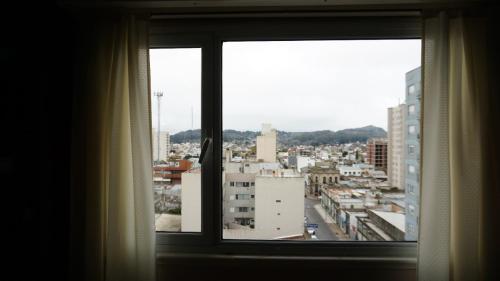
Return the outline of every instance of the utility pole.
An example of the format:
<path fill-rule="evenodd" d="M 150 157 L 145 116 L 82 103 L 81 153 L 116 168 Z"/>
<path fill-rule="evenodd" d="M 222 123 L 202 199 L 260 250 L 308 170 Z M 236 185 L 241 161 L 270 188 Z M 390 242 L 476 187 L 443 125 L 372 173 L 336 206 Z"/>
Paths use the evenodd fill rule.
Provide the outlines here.
<path fill-rule="evenodd" d="M 160 162 L 160 101 L 162 96 L 163 98 L 163 92 L 159 91 L 155 92 L 154 91 L 154 96 L 158 97 L 157 98 L 157 105 L 158 109 L 157 116 L 158 120 L 157 121 L 157 164 L 161 163 Z"/>

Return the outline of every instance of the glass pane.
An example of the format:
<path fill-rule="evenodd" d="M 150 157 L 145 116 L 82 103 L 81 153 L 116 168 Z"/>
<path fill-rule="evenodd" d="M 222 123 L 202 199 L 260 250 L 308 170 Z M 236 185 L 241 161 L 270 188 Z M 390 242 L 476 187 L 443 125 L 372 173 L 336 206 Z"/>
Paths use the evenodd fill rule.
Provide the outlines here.
<path fill-rule="evenodd" d="M 421 40 L 379 40 L 343 41 L 331 41 L 227 42 L 223 44 L 223 211 L 223 239 L 293 240 L 369 240 L 376 241 L 417 240 L 413 233 L 418 233 L 418 161 L 419 96 Z M 406 105 L 410 103 L 415 106 L 409 109 L 416 114 L 408 115 Z M 407 138 L 406 128 L 413 128 L 413 133 Z M 410 144 L 413 149 L 410 156 L 405 150 Z M 411 164 L 413 173 L 404 171 Z M 407 186 L 412 186 L 411 194 L 407 193 Z"/>
<path fill-rule="evenodd" d="M 200 153 L 201 95 L 201 48 L 179 48 L 175 49 L 150 49 L 151 95 L 152 121 L 153 183 L 155 206 L 155 223 L 157 231 L 181 232 L 201 232 L 201 186 L 200 167 L 198 159 Z"/>

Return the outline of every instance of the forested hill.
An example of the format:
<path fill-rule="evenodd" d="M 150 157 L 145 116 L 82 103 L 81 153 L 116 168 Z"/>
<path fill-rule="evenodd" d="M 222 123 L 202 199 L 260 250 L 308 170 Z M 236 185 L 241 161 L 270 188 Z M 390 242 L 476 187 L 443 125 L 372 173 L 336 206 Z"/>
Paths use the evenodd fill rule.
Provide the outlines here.
<path fill-rule="evenodd" d="M 358 142 L 365 142 L 370 138 L 385 138 L 387 135 L 386 131 L 381 128 L 373 126 L 367 126 L 359 128 L 347 129 L 336 131 L 325 130 L 309 132 L 294 132 L 278 131 L 278 141 L 280 144 L 288 146 L 293 145 L 314 145 Z M 261 132 L 228 130 L 224 130 L 223 135 L 224 137 L 224 141 L 233 142 L 253 141 Z M 196 130 L 188 130 L 177 133 L 171 136 L 171 143 L 200 142 L 200 129 Z"/>

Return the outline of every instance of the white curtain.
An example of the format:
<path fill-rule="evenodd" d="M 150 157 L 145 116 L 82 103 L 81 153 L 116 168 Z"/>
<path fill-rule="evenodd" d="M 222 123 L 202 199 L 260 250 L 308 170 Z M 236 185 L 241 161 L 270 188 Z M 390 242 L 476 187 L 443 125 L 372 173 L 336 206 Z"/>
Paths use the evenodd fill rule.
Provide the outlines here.
<path fill-rule="evenodd" d="M 493 241 L 487 232 L 489 224 L 496 222 L 486 220 L 488 212 L 498 212 L 489 206 L 484 199 L 494 187 L 486 184 L 485 177 L 496 176 L 484 174 L 488 145 L 483 137 L 489 121 L 488 94 L 486 28 L 485 21 L 481 18 L 459 16 L 451 19 L 444 11 L 437 16 L 428 18 L 424 22 L 424 40 L 423 119 L 421 201 L 418 258 L 418 280 L 491 280 L 491 256 L 485 253 Z"/>
<path fill-rule="evenodd" d="M 74 182 L 74 198 L 75 206 L 73 218 L 81 219 L 80 224 L 73 232 L 74 255 L 82 264 L 73 264 L 73 275 L 80 275 L 76 279 L 98 281 L 118 281 L 123 280 L 150 281 L 155 279 L 155 236 L 152 186 L 150 105 L 149 100 L 148 51 L 148 24 L 147 20 L 128 15 L 101 19 L 86 20 L 83 33 L 82 54 L 77 78 L 83 82 L 75 100 L 75 109 Z"/>

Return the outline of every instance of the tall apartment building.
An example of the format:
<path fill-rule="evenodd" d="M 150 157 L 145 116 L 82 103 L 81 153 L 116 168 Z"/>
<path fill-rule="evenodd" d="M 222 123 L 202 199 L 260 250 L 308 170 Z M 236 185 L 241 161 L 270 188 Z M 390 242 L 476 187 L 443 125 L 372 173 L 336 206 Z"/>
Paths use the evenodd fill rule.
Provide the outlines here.
<path fill-rule="evenodd" d="M 406 73 L 406 97 L 407 113 L 405 125 L 405 156 L 406 160 L 405 187 L 405 203 L 406 207 L 405 222 L 405 240 L 417 240 L 418 236 L 419 214 L 420 192 L 420 181 L 419 177 L 420 173 L 420 118 L 421 84 L 421 68 L 419 67 Z"/>
<path fill-rule="evenodd" d="M 165 131 L 160 131 L 159 146 L 158 145 L 158 137 L 157 132 L 155 128 L 153 128 L 152 133 L 152 140 L 153 154 L 153 158 L 152 156 L 153 161 L 166 161 L 168 160 L 168 156 L 171 149 L 170 136 L 169 132 Z M 158 151 L 159 148 L 159 153 Z"/>
<path fill-rule="evenodd" d="M 405 158 L 405 150 L 406 140 L 405 136 L 406 116 L 406 104 L 402 104 L 388 109 L 388 168 L 387 172 L 389 184 L 393 187 L 396 187 L 402 191 L 405 187 L 405 169 L 406 165 Z"/>
<path fill-rule="evenodd" d="M 387 148 L 388 144 L 387 139 L 369 139 L 367 143 L 367 158 L 369 164 L 374 165 L 375 170 L 381 170 L 387 173 Z"/>
<path fill-rule="evenodd" d="M 257 155 L 257 161 L 264 162 L 277 162 L 276 155 L 276 146 L 277 134 L 275 129 L 271 128 L 271 124 L 263 124 L 261 134 L 260 136 L 257 136 L 257 147 L 256 151 Z"/>

